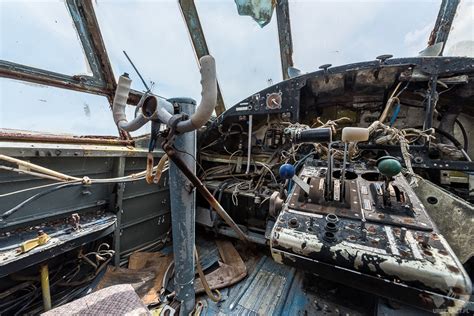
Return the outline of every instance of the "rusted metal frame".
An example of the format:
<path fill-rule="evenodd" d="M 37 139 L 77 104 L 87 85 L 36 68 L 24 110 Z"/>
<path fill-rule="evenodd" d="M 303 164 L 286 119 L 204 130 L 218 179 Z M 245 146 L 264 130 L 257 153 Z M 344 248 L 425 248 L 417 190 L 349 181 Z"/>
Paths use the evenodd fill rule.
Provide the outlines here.
<path fill-rule="evenodd" d="M 78 34 L 81 41 L 84 52 L 94 77 L 99 83 L 105 87 L 105 94 L 107 97 L 111 107 L 116 88 L 116 82 L 100 29 L 94 10 L 94 8 L 91 0 L 65 0 L 76 28 Z M 118 133 L 122 139 L 132 139 L 131 135 L 127 132 L 117 127 Z"/>
<path fill-rule="evenodd" d="M 442 55 L 450 32 L 454 18 L 456 14 L 457 8 L 461 0 L 442 0 L 439 12 L 436 20 L 435 25 L 430 35 L 428 42 L 428 46 L 430 46 L 439 43 L 443 43 L 440 55 Z"/>
<path fill-rule="evenodd" d="M 112 68 L 106 49 L 100 30 L 100 28 L 95 14 L 93 5 L 91 0 L 80 1 L 78 0 L 67 0 L 66 2 L 77 31 L 94 78 L 105 86 L 108 91 L 110 102 L 116 87 L 116 83 Z"/>
<path fill-rule="evenodd" d="M 0 77 L 8 78 L 72 90 L 89 93 L 107 96 L 110 103 L 116 85 L 109 59 L 108 58 L 94 11 L 91 0 L 84 1 L 68 0 L 66 2 L 77 30 L 88 62 L 94 76 L 82 75 L 68 75 L 37 68 L 24 65 L 4 60 L 0 60 Z"/>
<path fill-rule="evenodd" d="M 106 95 L 105 86 L 90 76 L 71 76 L 32 67 L 7 61 L 3 60 L 0 60 L 0 77 L 2 77 L 29 82 L 46 85 L 82 92 L 92 93 L 93 94 Z"/>
<path fill-rule="evenodd" d="M 198 60 L 203 56 L 209 55 L 209 51 L 204 34 L 202 28 L 197 10 L 195 5 L 194 0 L 179 0 L 179 4 L 183 18 L 184 18 L 190 37 L 192 41 L 193 48 Z M 217 104 L 215 110 L 218 116 L 226 110 L 219 83 L 217 83 Z"/>
<path fill-rule="evenodd" d="M 279 41 L 281 63 L 282 69 L 283 79 L 285 80 L 289 79 L 288 68 L 294 66 L 293 59 L 293 48 L 292 39 L 290 18 L 289 11 L 289 5 L 288 0 L 278 0 L 276 7 L 277 22 Z"/>
<path fill-rule="evenodd" d="M 95 137 L 86 137 L 68 136 L 54 135 L 32 134 L 23 133 L 7 132 L 0 132 L 0 140 L 17 141 L 38 142 L 53 143 L 86 144 L 107 145 L 111 145 L 134 146 L 134 140 L 120 140 L 115 138 Z"/>

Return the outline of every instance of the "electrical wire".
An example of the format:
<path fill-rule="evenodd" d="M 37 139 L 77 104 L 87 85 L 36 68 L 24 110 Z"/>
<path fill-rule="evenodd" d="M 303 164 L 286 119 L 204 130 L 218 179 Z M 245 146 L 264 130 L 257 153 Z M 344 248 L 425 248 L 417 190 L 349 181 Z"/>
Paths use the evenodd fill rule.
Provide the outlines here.
<path fill-rule="evenodd" d="M 0 216 L 0 221 L 5 219 L 13 214 L 22 208 L 26 205 L 32 202 L 45 195 L 47 195 L 59 190 L 66 188 L 75 186 L 84 185 L 83 181 L 79 182 L 75 181 L 76 182 L 71 182 L 65 183 L 38 193 L 25 200 L 9 210 L 4 213 Z M 96 184 L 102 184 L 119 183 L 139 181 L 145 179 L 145 175 L 137 178 L 129 178 L 125 177 L 105 179 L 94 179 L 91 185 Z"/>
<path fill-rule="evenodd" d="M 267 165 L 263 163 L 259 162 L 256 161 L 255 163 L 262 166 L 263 167 L 270 172 L 271 175 L 273 180 L 277 185 L 278 183 L 278 182 L 274 174 L 268 165 Z"/>
<path fill-rule="evenodd" d="M 19 190 L 14 191 L 2 194 L 0 194 L 0 198 L 2 198 L 8 196 L 26 192 L 39 189 L 45 188 L 57 185 L 63 184 L 65 182 L 57 182 L 53 183 L 37 186 Z M 78 183 L 82 183 L 82 181 L 77 181 Z"/>
<path fill-rule="evenodd" d="M 463 138 L 463 147 L 465 151 L 468 151 L 469 144 L 468 140 L 468 136 L 464 126 L 463 125 L 458 119 L 455 119 L 455 122 L 458 126 L 462 134 Z"/>
<path fill-rule="evenodd" d="M 60 185 L 57 186 L 36 194 L 25 200 L 14 207 L 5 212 L 0 216 L 0 220 L 2 220 L 10 216 L 19 210 L 24 206 L 27 204 L 32 202 L 45 195 L 52 193 L 61 189 L 78 185 L 82 185 L 82 183 L 80 182 L 76 182 L 74 183 L 68 183 Z"/>

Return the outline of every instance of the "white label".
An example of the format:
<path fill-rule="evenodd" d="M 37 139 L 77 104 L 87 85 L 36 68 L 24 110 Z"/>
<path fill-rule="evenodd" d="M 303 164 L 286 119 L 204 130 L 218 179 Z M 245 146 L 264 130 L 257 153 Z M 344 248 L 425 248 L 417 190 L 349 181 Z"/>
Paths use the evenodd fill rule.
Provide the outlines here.
<path fill-rule="evenodd" d="M 334 181 L 334 199 L 335 201 L 339 201 L 340 199 L 340 180 L 336 179 Z"/>
<path fill-rule="evenodd" d="M 366 210 L 371 211 L 371 203 L 369 199 L 364 199 L 363 202 L 363 208 Z"/>
<path fill-rule="evenodd" d="M 406 234 L 406 239 L 408 242 L 412 251 L 413 255 L 416 259 L 423 259 L 423 258 L 418 247 L 418 243 L 417 242 L 410 231 L 407 231 Z"/>

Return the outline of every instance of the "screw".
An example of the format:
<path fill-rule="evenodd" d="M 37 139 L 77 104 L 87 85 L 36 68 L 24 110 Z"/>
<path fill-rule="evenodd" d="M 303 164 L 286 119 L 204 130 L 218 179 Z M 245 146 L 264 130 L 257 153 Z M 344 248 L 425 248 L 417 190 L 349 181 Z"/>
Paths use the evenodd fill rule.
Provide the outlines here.
<path fill-rule="evenodd" d="M 428 234 L 424 234 L 423 237 L 423 239 L 422 243 L 424 247 L 430 246 L 429 245 L 430 236 Z"/>
<path fill-rule="evenodd" d="M 402 227 L 400 231 L 400 239 L 403 243 L 405 240 L 407 229 L 404 227 Z"/>

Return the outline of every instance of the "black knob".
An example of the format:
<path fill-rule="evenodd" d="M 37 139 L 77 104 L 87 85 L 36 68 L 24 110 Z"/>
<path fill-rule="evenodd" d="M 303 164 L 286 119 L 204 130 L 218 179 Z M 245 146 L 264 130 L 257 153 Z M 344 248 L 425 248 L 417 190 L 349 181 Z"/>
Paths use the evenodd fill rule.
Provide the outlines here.
<path fill-rule="evenodd" d="M 324 64 L 320 66 L 319 65 L 319 69 L 323 69 L 326 73 L 327 71 L 327 69 L 333 65 L 331 64 Z"/>
<path fill-rule="evenodd" d="M 381 62 L 379 63 L 383 63 L 381 64 L 385 63 L 386 60 L 391 58 L 394 56 L 390 54 L 385 54 L 383 55 L 378 56 L 375 58 Z"/>

